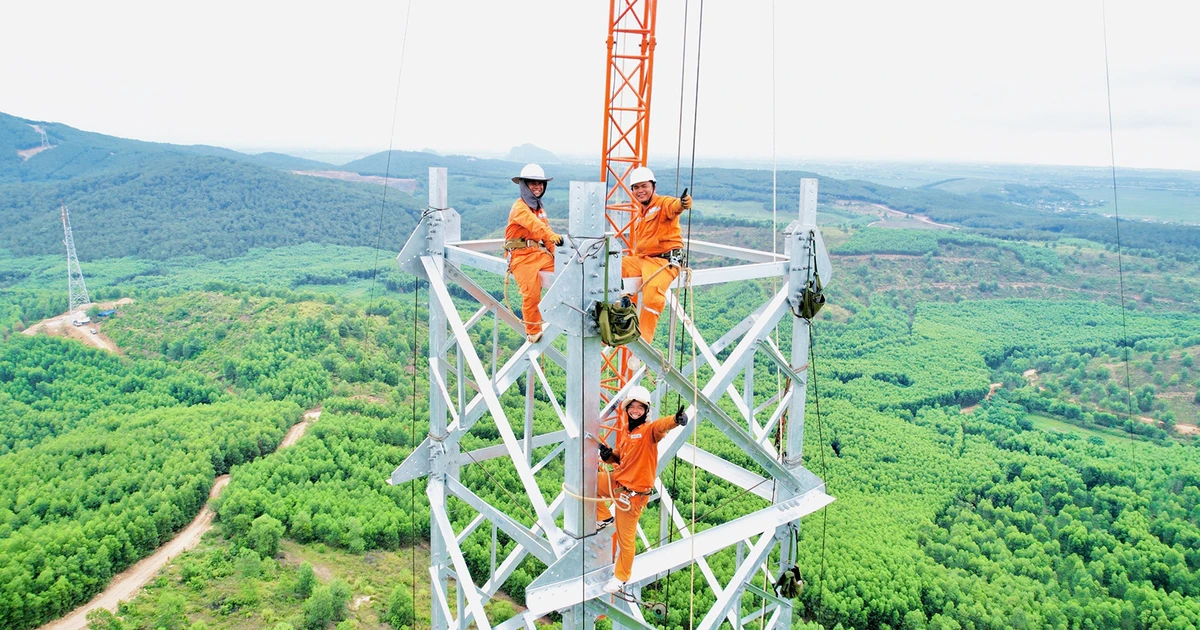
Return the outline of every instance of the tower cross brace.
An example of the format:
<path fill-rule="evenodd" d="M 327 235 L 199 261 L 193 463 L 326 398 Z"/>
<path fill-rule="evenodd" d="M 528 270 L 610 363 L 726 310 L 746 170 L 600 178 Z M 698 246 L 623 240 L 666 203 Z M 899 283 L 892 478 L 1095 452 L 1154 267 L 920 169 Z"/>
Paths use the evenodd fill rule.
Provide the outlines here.
<path fill-rule="evenodd" d="M 817 270 L 826 286 L 832 273 L 816 219 L 817 180 L 802 179 L 799 217 L 785 230 L 785 253 L 778 254 L 692 239 L 690 249 L 702 259 L 691 273 L 692 287 L 778 278 L 783 286 L 717 340 L 706 341 L 672 294 L 667 299 L 699 355 L 680 369 L 670 365 L 659 351 L 639 339 L 626 346 L 643 364 L 623 389 L 652 377 L 656 402 L 670 389 L 678 392 L 695 420 L 660 442 L 659 472 L 675 458 L 765 505 L 695 531 L 676 508 L 681 500 L 661 481 L 654 486 L 660 514 L 659 540 L 650 540 L 638 525 L 645 550 L 636 556 L 627 601 L 603 593 L 602 586 L 612 576 L 613 540 L 609 533 L 595 534 L 596 477 L 600 423 L 625 392 L 619 390 L 605 406 L 600 395 L 602 344 L 590 311 L 597 300 L 613 301 L 638 288 L 620 277 L 621 246 L 606 228 L 604 183 L 571 181 L 568 237 L 556 253 L 555 272 L 543 275 L 544 335 L 537 343 L 500 343 L 500 326 L 523 332 L 519 318 L 474 278 L 508 273 L 506 260 L 492 253 L 502 249 L 503 239 L 462 240 L 460 215 L 448 206 L 447 170 L 430 168 L 429 206 L 397 259 L 400 268 L 429 282 L 429 433 L 387 480 L 396 485 L 426 477 L 430 510 L 432 621 L 433 628 L 534 628 L 534 619 L 557 610 L 566 629 L 592 629 L 598 616 L 609 616 L 616 628 L 653 628 L 638 604 L 647 586 L 694 562 L 716 600 L 695 627 L 715 628 L 727 620 L 735 629 L 753 623 L 772 628 L 790 628 L 793 603 L 752 585 L 759 573 L 775 579 L 797 559 L 792 540 L 801 518 L 831 503 L 822 480 L 804 467 L 802 459 L 809 321 L 796 316 L 803 288 Z M 527 611 L 503 622 L 490 621 L 485 605 L 530 555 L 548 567 L 526 587 Z M 511 483 L 503 505 L 488 502 L 486 485 L 498 485 L 489 472 L 487 484 L 464 480 L 464 468 L 499 458 Z M 490 527 L 492 546 L 487 575 L 474 575 L 461 546 L 471 536 L 487 536 Z M 461 440 L 485 419 L 494 426 L 498 442 L 464 451 Z M 735 547 L 739 566 L 730 576 L 715 575 L 706 558 Z M 522 410 L 505 407 L 499 398 L 519 384 L 525 377 L 523 426 L 513 426 Z M 457 507 L 466 506 L 475 514 L 466 526 L 456 531 L 450 498 Z M 777 328 L 791 325 L 790 357 L 771 338 Z M 777 372 L 781 386 L 767 392 L 777 379 L 754 379 L 755 371 Z M 510 540 L 498 565 L 497 531 Z M 704 448 L 688 440 L 705 425 Z M 457 287 L 472 299 L 454 299 L 450 287 Z M 677 527 L 680 537 L 671 543 L 663 533 Z M 476 331 L 491 314 L 492 331 Z M 745 465 L 721 456 L 734 450 Z M 547 404 L 536 405 L 533 398 L 539 388 Z M 566 391 L 553 391 L 560 374 Z M 733 414 L 721 402 L 732 399 Z"/>

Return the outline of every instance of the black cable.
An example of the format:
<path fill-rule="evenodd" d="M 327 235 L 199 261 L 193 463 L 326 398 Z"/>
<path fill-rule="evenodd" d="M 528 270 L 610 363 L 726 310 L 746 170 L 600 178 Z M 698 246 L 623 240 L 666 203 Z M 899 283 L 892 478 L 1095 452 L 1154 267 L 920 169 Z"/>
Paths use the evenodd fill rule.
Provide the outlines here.
<path fill-rule="evenodd" d="M 414 276 L 413 294 L 414 298 L 413 307 L 413 320 L 410 349 L 412 360 L 412 380 L 410 418 L 410 454 L 415 451 L 417 445 L 416 436 L 416 396 L 418 380 L 417 350 L 419 341 L 417 333 L 419 324 L 418 316 L 419 302 L 419 279 Z M 416 628 L 417 558 L 416 528 L 415 521 L 417 512 L 416 507 L 416 478 L 410 481 L 410 530 L 409 543 L 411 547 L 412 580 L 411 585 L 411 598 L 413 602 L 413 627 Z"/>
<path fill-rule="evenodd" d="M 381 204 L 375 249 L 375 254 L 369 294 L 369 304 L 373 310 L 374 304 L 374 295 L 379 264 L 379 255 L 383 232 L 387 193 L 390 174 L 390 165 L 394 144 L 394 137 L 398 113 L 398 105 L 403 71 L 411 4 L 410 0 L 406 9 L 404 33 L 402 39 L 400 59 L 395 92 L 392 120 L 381 199 Z"/>
<path fill-rule="evenodd" d="M 808 370 L 812 377 L 811 381 L 813 392 L 814 408 L 816 413 L 820 454 L 821 455 L 822 477 L 828 492 L 829 482 L 828 469 L 825 451 L 825 442 L 823 436 L 823 423 L 819 405 L 819 392 L 818 388 L 815 358 L 815 344 L 814 325 L 810 319 L 809 324 L 809 361 Z M 818 597 L 819 605 L 823 608 L 824 604 L 826 557 L 827 523 L 828 507 L 827 504 L 822 510 L 822 524 L 820 586 Z"/>
<path fill-rule="evenodd" d="M 1106 2 L 1102 2 L 1102 28 L 1103 34 L 1107 106 L 1110 147 L 1110 161 L 1114 206 L 1114 215 L 1117 246 L 1122 332 L 1122 342 L 1126 387 L 1127 409 L 1127 424 L 1131 438 L 1134 437 L 1132 390 L 1130 368 L 1130 349 L 1127 328 L 1126 303 L 1123 270 L 1123 259 L 1121 242 L 1117 179 L 1115 168 L 1115 145 L 1113 125 L 1107 35 Z M 1135 442 L 1131 441 L 1131 453 L 1134 449 Z"/>

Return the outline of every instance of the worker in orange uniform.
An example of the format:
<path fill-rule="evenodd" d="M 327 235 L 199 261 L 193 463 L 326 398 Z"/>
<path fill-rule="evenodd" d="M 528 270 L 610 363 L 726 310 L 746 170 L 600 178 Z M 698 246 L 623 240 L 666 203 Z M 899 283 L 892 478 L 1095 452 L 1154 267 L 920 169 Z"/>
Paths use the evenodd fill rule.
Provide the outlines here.
<path fill-rule="evenodd" d="M 634 244 L 632 255 L 622 258 L 622 277 L 641 277 L 642 300 L 639 312 L 639 326 L 642 338 L 649 343 L 653 341 L 656 327 L 665 303 L 666 291 L 679 275 L 684 257 L 683 240 L 679 223 L 680 214 L 692 207 L 691 197 L 685 193 L 680 199 L 656 194 L 656 180 L 652 171 L 645 167 L 638 167 L 631 172 L 629 182 L 635 206 L 633 226 Z"/>
<path fill-rule="evenodd" d="M 674 416 L 664 416 L 652 422 L 646 422 L 650 406 L 650 393 L 644 386 L 634 386 L 623 402 L 629 429 L 619 437 L 615 450 L 602 442 L 599 447 L 602 461 L 616 466 L 612 472 L 600 470 L 597 480 L 597 494 L 600 499 L 612 498 L 616 506 L 616 538 L 619 549 L 613 577 L 604 587 L 605 592 L 612 593 L 623 591 L 630 577 L 636 547 L 636 530 L 639 518 L 649 499 L 657 476 L 658 444 L 673 428 L 685 426 L 689 420 L 682 405 Z M 614 522 L 614 516 L 605 502 L 599 502 L 597 509 L 597 531 Z"/>
<path fill-rule="evenodd" d="M 515 279 L 522 297 L 522 316 L 528 341 L 536 344 L 542 337 L 542 318 L 539 308 L 541 296 L 541 284 L 539 272 L 554 272 L 554 247 L 563 243 L 563 237 L 551 230 L 541 199 L 553 178 L 546 177 L 542 168 L 536 164 L 527 164 L 512 181 L 519 185 L 520 197 L 512 206 L 505 231 L 504 250 L 509 261 L 508 270 Z"/>

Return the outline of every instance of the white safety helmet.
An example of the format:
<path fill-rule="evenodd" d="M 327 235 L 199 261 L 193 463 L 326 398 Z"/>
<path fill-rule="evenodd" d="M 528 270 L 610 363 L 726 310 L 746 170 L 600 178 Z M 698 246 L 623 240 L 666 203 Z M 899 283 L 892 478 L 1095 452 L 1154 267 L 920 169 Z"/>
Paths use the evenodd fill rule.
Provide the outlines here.
<path fill-rule="evenodd" d="M 628 184 L 631 188 L 634 185 L 645 182 L 650 182 L 656 185 L 656 179 L 654 174 L 648 167 L 636 167 L 630 174 Z"/>
<path fill-rule="evenodd" d="M 524 166 L 519 175 L 512 178 L 512 183 L 520 183 L 520 180 L 526 180 L 546 182 L 552 181 L 553 178 L 546 177 L 543 169 L 537 164 L 531 163 Z"/>
<path fill-rule="evenodd" d="M 651 396 L 649 391 L 643 386 L 638 385 L 631 389 L 622 402 L 622 409 L 627 411 L 629 404 L 634 401 L 641 402 L 646 408 L 648 414 L 651 404 Z"/>

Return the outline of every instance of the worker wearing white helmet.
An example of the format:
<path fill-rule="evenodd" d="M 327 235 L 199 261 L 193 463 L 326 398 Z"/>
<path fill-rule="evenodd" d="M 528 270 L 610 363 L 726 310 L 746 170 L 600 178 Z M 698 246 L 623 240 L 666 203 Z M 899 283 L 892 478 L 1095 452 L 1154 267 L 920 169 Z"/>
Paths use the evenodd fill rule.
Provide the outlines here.
<path fill-rule="evenodd" d="M 681 214 L 692 207 L 692 201 L 686 190 L 681 198 L 657 195 L 655 175 L 645 166 L 632 169 L 628 181 L 634 202 L 633 236 L 634 246 L 632 254 L 622 259 L 622 277 L 640 277 L 642 298 L 639 313 L 639 326 L 642 338 L 649 342 L 653 341 L 658 320 L 665 303 L 666 291 L 679 275 L 684 258 L 683 241 L 679 221 Z"/>
<path fill-rule="evenodd" d="M 539 308 L 541 296 L 541 283 L 539 272 L 554 272 L 554 247 L 562 244 L 563 238 L 550 228 L 542 200 L 548 184 L 553 178 L 546 177 L 542 168 L 536 164 L 528 164 L 511 180 L 519 185 L 520 197 L 512 206 L 505 231 L 504 249 L 509 262 L 508 272 L 515 278 L 522 297 L 522 315 L 528 340 L 534 344 L 542 338 L 542 318 Z"/>
<path fill-rule="evenodd" d="M 597 525 L 599 530 L 615 521 L 617 542 L 619 550 L 614 570 L 614 578 L 603 587 L 607 593 L 622 591 L 630 576 L 636 547 L 636 530 L 639 518 L 649 499 L 657 474 L 658 444 L 672 429 L 686 425 L 689 419 L 683 406 L 672 416 L 664 416 L 651 422 L 646 422 L 651 403 L 650 391 L 640 385 L 632 388 L 622 403 L 628 423 L 628 430 L 619 435 L 615 448 L 610 448 L 604 443 L 599 444 L 601 460 L 616 467 L 611 471 L 600 470 L 597 480 L 598 497 L 614 499 L 617 509 L 615 517 L 604 502 L 597 503 Z"/>

